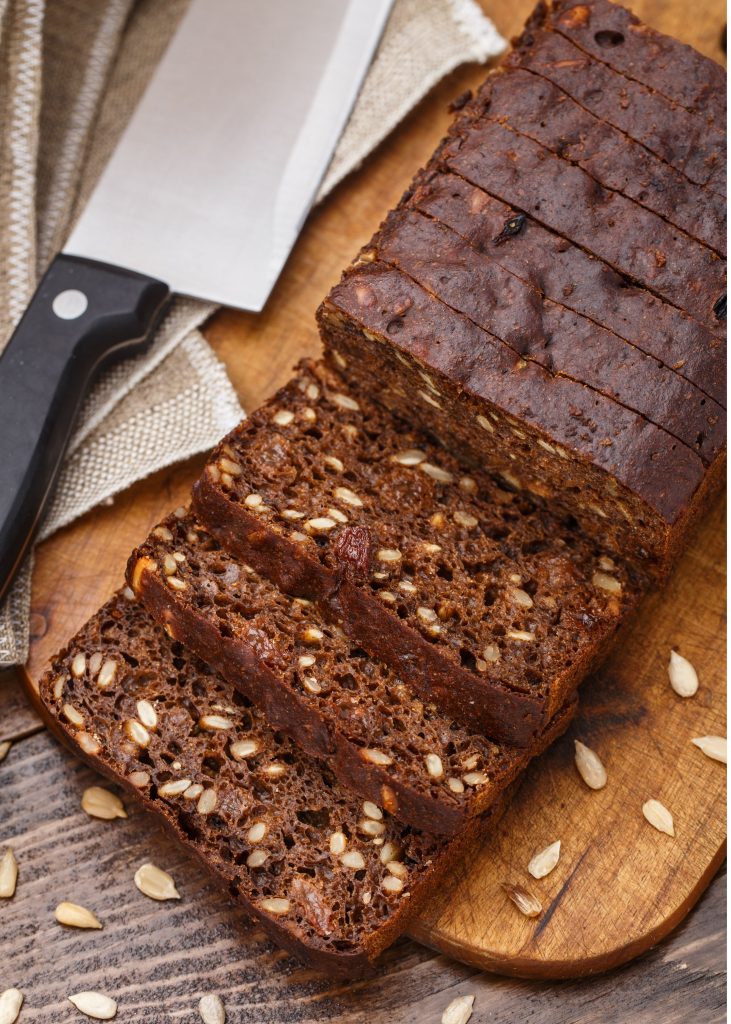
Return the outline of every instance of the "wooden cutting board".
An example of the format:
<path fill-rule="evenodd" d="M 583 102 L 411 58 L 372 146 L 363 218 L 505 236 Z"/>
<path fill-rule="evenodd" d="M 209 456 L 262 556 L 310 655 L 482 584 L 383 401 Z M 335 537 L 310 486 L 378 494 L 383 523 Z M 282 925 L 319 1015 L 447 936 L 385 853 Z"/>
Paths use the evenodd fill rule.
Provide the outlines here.
<path fill-rule="evenodd" d="M 486 837 L 464 860 L 416 921 L 412 934 L 430 946 L 484 969 L 525 976 L 573 977 L 606 969 L 642 952 L 682 920 L 717 870 L 725 851 L 725 770 L 690 744 L 691 737 L 726 733 L 724 677 L 725 505 L 719 502 L 704 523 L 663 594 L 652 594 L 599 675 L 584 686 L 581 716 L 568 735 L 537 762 L 496 833 Z M 459 70 L 433 92 L 382 147 L 312 215 L 265 311 L 260 316 L 224 311 L 211 322 L 206 334 L 226 366 L 246 408 L 252 409 L 285 381 L 295 360 L 319 351 L 313 316 L 318 301 L 403 190 L 416 166 L 425 161 L 448 123 L 447 101 L 483 79 L 485 70 L 473 67 Z M 192 460 L 131 487 L 109 507 L 98 509 L 39 546 L 34 577 L 31 648 L 26 678 L 31 693 L 49 658 L 120 583 L 128 553 L 169 510 L 184 502 L 202 461 Z M 691 20 L 684 0 L 637 0 L 632 6 L 643 20 L 690 43 L 720 61 L 724 10 L 721 0 L 696 0 Z M 589 792 L 573 768 L 573 737 L 579 737 L 599 752 L 610 775 L 606 789 Z M 681 701 L 669 687 L 666 668 L 671 646 L 693 660 L 702 682 L 696 698 Z M 531 0 L 491 0 L 483 4 L 506 37 L 516 33 L 532 5 Z M 543 913 L 532 921 L 521 916 L 502 892 L 501 881 L 522 884 L 542 900 Z M 538 883 L 525 870 L 533 853 L 560 838 L 562 855 L 554 872 Z M 641 815 L 642 803 L 654 796 L 673 811 L 676 837 L 655 832 Z"/>

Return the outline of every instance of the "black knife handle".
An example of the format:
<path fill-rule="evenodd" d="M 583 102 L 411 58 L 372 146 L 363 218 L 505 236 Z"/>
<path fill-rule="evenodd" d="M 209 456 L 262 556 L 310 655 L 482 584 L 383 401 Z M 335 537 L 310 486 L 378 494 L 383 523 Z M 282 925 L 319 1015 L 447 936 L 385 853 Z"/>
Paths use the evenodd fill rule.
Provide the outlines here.
<path fill-rule="evenodd" d="M 34 536 L 60 468 L 80 406 L 97 371 L 110 361 L 142 350 L 169 297 L 169 287 L 153 278 L 82 258 L 60 255 L 55 259 L 41 281 L 27 309 L 0 358 L 0 599 L 5 594 Z"/>

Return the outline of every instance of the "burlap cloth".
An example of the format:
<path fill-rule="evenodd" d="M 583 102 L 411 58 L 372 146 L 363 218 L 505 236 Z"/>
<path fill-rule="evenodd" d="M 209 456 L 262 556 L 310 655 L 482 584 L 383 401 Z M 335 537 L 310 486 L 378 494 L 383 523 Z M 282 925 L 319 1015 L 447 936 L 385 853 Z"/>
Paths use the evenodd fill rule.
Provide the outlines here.
<path fill-rule="evenodd" d="M 189 0 L 0 0 L 0 351 L 8 339 L 48 262 L 59 251 Z M 113 367 L 99 380 L 86 402 L 41 533 L 43 538 L 149 473 L 211 447 L 244 414 L 225 372 L 198 329 L 215 308 L 210 303 L 177 299 L 146 354 Z M 318 198 L 322 198 L 375 147 L 437 80 L 464 61 L 483 61 L 501 51 L 504 42 L 473 0 L 398 0 L 349 122 L 325 176 Z M 27 655 L 31 557 L 0 612 L 0 666 L 24 662 Z"/>

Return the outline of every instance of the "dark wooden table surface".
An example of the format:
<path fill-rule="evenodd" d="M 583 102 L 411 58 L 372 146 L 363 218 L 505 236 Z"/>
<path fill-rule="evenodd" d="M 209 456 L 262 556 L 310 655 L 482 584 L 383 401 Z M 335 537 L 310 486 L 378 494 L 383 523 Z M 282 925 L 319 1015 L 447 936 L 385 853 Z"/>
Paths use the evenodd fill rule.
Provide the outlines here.
<path fill-rule="evenodd" d="M 631 964 L 609 974 L 578 982 L 536 983 L 480 974 L 404 939 L 387 952 L 381 973 L 371 981 L 355 984 L 334 984 L 304 969 L 276 949 L 223 896 L 147 815 L 128 804 L 129 819 L 108 822 L 88 818 L 79 805 L 84 788 L 98 780 L 49 736 L 31 710 L 11 673 L 0 676 L 0 735 L 16 739 L 0 770 L 0 843 L 11 839 L 21 868 L 15 898 L 0 902 L 0 989 L 17 985 L 27 996 L 20 1023 L 67 1024 L 82 1019 L 66 1000 L 68 994 L 89 988 L 111 993 L 119 1002 L 119 1022 L 198 1021 L 196 1006 L 202 993 L 218 992 L 226 1003 L 229 1024 L 280 1024 L 329 1020 L 368 1024 L 439 1024 L 444 1007 L 458 994 L 475 994 L 474 1024 L 686 1024 L 712 1024 L 725 1020 L 725 872 L 718 876 L 683 925 L 667 940 Z M 148 859 L 172 872 L 182 897 L 178 903 L 153 903 L 132 886 L 135 868 Z M 101 932 L 64 930 L 53 920 L 53 908 L 65 898 L 94 910 L 105 925 Z"/>
<path fill-rule="evenodd" d="M 458 994 L 475 994 L 474 1024 L 675 1024 L 713 1024 L 725 1020 L 725 873 L 716 879 L 682 926 L 668 939 L 631 964 L 608 975 L 578 982 L 536 983 L 482 975 L 404 939 L 390 950 L 376 979 L 354 985 L 333 984 L 304 969 L 272 947 L 143 813 L 128 805 L 129 819 L 110 823 L 89 819 L 80 808 L 81 793 L 95 779 L 46 732 L 25 698 L 18 672 L 0 673 L 0 739 L 14 742 L 0 769 L 0 846 L 11 841 L 21 866 L 17 892 L 13 900 L 0 900 L 0 990 L 17 985 L 27 997 L 19 1022 L 64 1024 L 82 1019 L 65 997 L 84 988 L 106 991 L 119 1001 L 119 1022 L 197 1021 L 197 1001 L 204 992 L 219 992 L 226 1004 L 230 1024 L 326 1020 L 375 1024 L 437 1024 L 446 1005 Z M 292 332 L 296 330 L 298 351 L 315 352 L 314 305 L 407 182 L 409 172 L 427 157 L 447 123 L 446 102 L 485 76 L 482 68 L 462 68 L 438 86 L 354 177 L 312 215 L 268 308 L 261 317 L 224 312 L 212 324 L 209 335 L 248 408 L 285 380 L 292 361 Z M 722 0 L 637 0 L 632 6 L 647 22 L 688 41 L 719 60 L 724 11 Z M 133 871 L 148 859 L 173 872 L 183 899 L 175 903 L 153 903 L 133 888 Z M 144 502 L 154 493 L 175 494 L 197 474 L 197 461 L 137 484 L 119 503 Z M 52 909 L 63 899 L 94 909 L 105 926 L 101 932 L 66 931 L 54 922 Z M 530 0 L 483 0 L 503 34 L 512 35 L 532 5 Z M 40 551 L 37 577 L 63 591 L 62 563 Z M 69 528 L 78 535 L 84 521 Z"/>

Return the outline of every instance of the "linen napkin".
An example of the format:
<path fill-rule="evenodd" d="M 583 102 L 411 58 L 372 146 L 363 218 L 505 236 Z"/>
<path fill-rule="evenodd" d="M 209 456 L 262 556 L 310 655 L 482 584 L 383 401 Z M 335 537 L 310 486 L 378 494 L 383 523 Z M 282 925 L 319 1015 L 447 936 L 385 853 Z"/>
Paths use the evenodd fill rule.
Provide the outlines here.
<path fill-rule="evenodd" d="M 39 278 L 66 238 L 188 4 L 185 0 L 0 0 L 0 352 L 23 312 Z M 44 538 L 144 476 L 213 446 L 243 415 L 231 382 L 198 329 L 216 308 L 210 303 L 178 298 L 157 331 L 149 351 L 107 370 L 95 385 L 83 409 L 39 537 Z M 377 52 L 318 194 L 319 201 L 361 161 L 440 78 L 465 61 L 483 61 L 503 50 L 505 43 L 474 0 L 396 0 Z M 27 654 L 32 562 L 30 557 L 0 611 L 0 667 L 24 662 Z"/>

